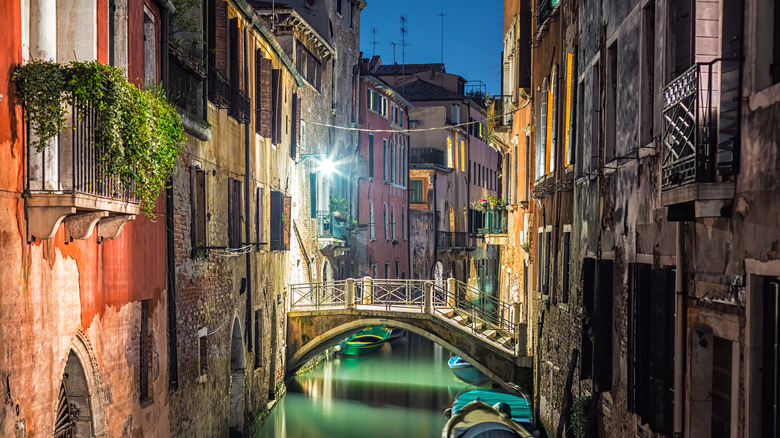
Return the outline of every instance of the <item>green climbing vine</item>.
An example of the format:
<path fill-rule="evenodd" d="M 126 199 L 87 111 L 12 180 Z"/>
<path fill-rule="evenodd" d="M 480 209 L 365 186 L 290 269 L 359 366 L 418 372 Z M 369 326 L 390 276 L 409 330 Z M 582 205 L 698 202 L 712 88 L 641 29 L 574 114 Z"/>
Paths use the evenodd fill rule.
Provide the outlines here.
<path fill-rule="evenodd" d="M 171 176 L 177 155 L 183 147 L 184 131 L 179 116 L 168 103 L 160 87 L 140 90 L 127 81 L 121 70 L 95 61 L 64 64 L 37 60 L 16 67 L 12 76 L 17 86 L 17 96 L 24 107 L 25 115 L 37 137 L 35 145 L 39 151 L 44 149 L 50 140 L 66 129 L 72 129 L 67 124 L 67 106 L 77 104 L 86 104 L 100 112 L 100 129 L 95 130 L 96 146 L 100 146 L 99 161 L 108 177 L 118 177 L 128 188 L 135 182 L 134 194 L 138 197 L 142 211 L 150 218 L 154 218 L 152 211 L 155 201 Z"/>

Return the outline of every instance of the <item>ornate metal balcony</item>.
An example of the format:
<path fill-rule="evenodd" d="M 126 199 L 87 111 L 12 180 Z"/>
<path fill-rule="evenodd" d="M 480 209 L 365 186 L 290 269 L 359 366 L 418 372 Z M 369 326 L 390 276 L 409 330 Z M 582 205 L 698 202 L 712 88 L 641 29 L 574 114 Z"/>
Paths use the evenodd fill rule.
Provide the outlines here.
<path fill-rule="evenodd" d="M 662 187 L 664 191 L 694 183 L 715 181 L 718 174 L 724 175 L 736 172 L 736 155 L 738 146 L 739 80 L 739 61 L 727 59 L 717 59 L 709 63 L 698 63 L 669 83 L 663 90 L 663 125 L 662 142 L 663 146 Z"/>
<path fill-rule="evenodd" d="M 317 211 L 317 236 L 321 239 L 327 239 L 346 240 L 347 231 L 346 228 L 346 221 L 334 216 L 333 212 L 326 210 Z"/>
<path fill-rule="evenodd" d="M 236 119 L 241 124 L 249 123 L 251 111 L 251 101 L 245 92 L 237 88 L 231 93 L 231 102 L 229 115 Z"/>
<path fill-rule="evenodd" d="M 229 108 L 231 101 L 231 86 L 229 80 L 222 75 L 215 67 L 210 67 L 209 78 L 209 100 L 218 108 Z"/>
<path fill-rule="evenodd" d="M 98 140 L 101 127 L 101 116 L 97 109 L 78 103 L 70 108 L 70 129 L 65 130 L 42 151 L 37 151 L 35 134 L 28 129 L 28 172 L 27 185 L 28 193 L 25 203 L 28 219 L 28 239 L 45 239 L 53 237 L 60 223 L 65 220 L 67 239 L 83 239 L 90 236 L 95 226 L 100 222 L 99 237 L 111 239 L 117 237 L 123 225 L 139 213 L 139 198 L 134 194 L 136 181 L 110 176 L 100 159 L 103 149 Z"/>
<path fill-rule="evenodd" d="M 482 220 L 483 227 L 477 229 L 478 235 L 503 234 L 507 234 L 508 220 L 508 215 L 506 210 L 494 210 L 490 211 L 486 211 L 482 212 L 483 216 L 483 222 Z"/>

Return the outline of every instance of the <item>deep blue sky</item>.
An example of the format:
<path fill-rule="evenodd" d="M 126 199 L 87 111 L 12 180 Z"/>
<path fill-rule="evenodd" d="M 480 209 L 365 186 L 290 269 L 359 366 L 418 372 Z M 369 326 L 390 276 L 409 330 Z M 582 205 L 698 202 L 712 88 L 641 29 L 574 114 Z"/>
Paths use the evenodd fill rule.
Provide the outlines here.
<path fill-rule="evenodd" d="M 500 56 L 502 48 L 503 24 L 502 20 L 503 4 L 501 0 L 485 0 L 478 2 L 459 0 L 367 0 L 367 5 L 361 13 L 361 50 L 365 58 L 374 55 L 372 28 L 376 28 L 376 54 L 381 56 L 383 64 L 393 64 L 393 47 L 390 42 L 396 42 L 395 61 L 402 64 L 401 38 L 401 15 L 406 16 L 406 40 L 405 63 L 436 63 L 441 61 L 442 17 L 438 15 L 444 12 L 444 61 L 447 72 L 460 75 L 469 81 L 480 80 L 484 82 L 490 95 L 500 94 Z"/>

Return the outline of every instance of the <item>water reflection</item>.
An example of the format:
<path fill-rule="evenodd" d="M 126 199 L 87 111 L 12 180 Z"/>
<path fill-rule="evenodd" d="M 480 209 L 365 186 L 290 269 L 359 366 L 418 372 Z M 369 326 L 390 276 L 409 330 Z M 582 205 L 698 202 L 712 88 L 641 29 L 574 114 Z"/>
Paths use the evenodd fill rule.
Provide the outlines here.
<path fill-rule="evenodd" d="M 278 438 L 303 438 L 326 437 L 341 438 L 364 437 L 439 437 L 446 420 L 442 411 L 451 406 L 454 395 L 461 391 L 466 384 L 456 382 L 446 363 L 451 354 L 440 346 L 408 332 L 405 338 L 384 345 L 380 351 L 371 355 L 355 357 L 338 357 L 325 362 L 309 372 L 298 376 L 288 389 L 288 393 L 267 419 L 260 436 Z"/>

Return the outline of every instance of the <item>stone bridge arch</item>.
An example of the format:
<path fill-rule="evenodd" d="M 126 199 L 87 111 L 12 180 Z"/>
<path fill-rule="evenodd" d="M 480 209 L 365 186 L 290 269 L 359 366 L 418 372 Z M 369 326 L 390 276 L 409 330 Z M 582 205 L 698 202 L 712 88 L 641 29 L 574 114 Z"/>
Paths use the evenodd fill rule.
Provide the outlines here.
<path fill-rule="evenodd" d="M 286 376 L 289 380 L 300 367 L 310 360 L 350 335 L 370 326 L 385 326 L 404 329 L 421 336 L 464 358 L 493 380 L 508 389 L 530 388 L 531 368 L 531 361 L 529 357 L 518 357 L 506 351 L 476 339 L 470 330 L 459 327 L 425 313 L 416 313 L 393 311 L 372 311 L 349 309 L 306 311 L 293 311 L 288 314 L 287 327 L 287 365 Z"/>

